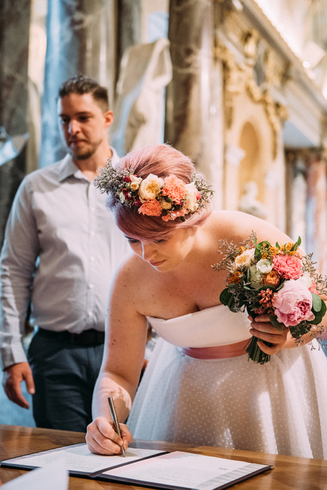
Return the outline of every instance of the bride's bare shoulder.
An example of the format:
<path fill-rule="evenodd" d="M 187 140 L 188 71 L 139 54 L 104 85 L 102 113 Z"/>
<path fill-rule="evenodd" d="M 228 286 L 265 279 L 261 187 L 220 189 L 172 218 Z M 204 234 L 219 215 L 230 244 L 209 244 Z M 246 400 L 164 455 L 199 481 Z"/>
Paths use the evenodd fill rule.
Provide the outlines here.
<path fill-rule="evenodd" d="M 244 240 L 249 236 L 251 232 L 254 232 L 259 240 L 276 240 L 287 241 L 289 237 L 284 233 L 274 226 L 266 221 L 251 215 L 238 211 L 221 210 L 213 212 L 211 216 L 211 226 L 220 238 L 224 238 L 229 241 L 233 240 L 236 243 Z"/>
<path fill-rule="evenodd" d="M 118 294 L 123 294 L 125 298 L 127 294 L 131 298 L 139 297 L 144 295 L 147 286 L 152 279 L 153 272 L 156 272 L 149 264 L 136 254 L 133 254 L 124 261 L 118 269 L 112 285 L 114 292 L 118 292 Z"/>

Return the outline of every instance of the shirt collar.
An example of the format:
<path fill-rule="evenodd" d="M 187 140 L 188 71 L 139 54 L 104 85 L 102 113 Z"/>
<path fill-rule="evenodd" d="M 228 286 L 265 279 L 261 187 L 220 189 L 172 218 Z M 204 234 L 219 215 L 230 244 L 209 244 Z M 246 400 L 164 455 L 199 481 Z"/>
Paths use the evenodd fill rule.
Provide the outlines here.
<path fill-rule="evenodd" d="M 74 163 L 71 156 L 68 153 L 61 161 L 59 167 L 59 182 L 63 181 L 67 178 L 79 172 L 81 173 L 77 166 Z"/>
<path fill-rule="evenodd" d="M 74 163 L 72 159 L 71 155 L 67 154 L 60 162 L 59 171 L 59 182 L 63 181 L 67 178 L 71 176 L 75 176 L 77 178 L 83 178 L 87 179 Z M 116 151 L 113 147 L 109 147 L 112 151 L 112 157 L 111 161 L 113 166 L 114 166 L 118 163 L 120 159 Z"/>

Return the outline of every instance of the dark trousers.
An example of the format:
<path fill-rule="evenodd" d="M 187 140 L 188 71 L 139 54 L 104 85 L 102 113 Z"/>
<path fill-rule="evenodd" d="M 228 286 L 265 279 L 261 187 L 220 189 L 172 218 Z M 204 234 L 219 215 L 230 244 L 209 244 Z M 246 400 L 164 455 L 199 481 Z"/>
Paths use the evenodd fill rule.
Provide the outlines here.
<path fill-rule="evenodd" d="M 92 394 L 102 361 L 103 351 L 103 345 L 79 345 L 55 335 L 51 338 L 46 338 L 37 331 L 32 340 L 28 352 L 28 358 L 33 374 L 35 385 L 35 395 L 33 395 L 33 414 L 37 427 L 85 432 L 87 426 L 92 420 L 91 410 Z"/>

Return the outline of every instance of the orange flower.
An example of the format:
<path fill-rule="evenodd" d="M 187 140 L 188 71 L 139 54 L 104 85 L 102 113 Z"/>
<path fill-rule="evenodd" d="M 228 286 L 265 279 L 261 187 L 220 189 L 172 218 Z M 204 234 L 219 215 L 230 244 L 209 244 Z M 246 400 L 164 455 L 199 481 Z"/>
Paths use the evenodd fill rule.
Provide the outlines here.
<path fill-rule="evenodd" d="M 270 285 L 275 287 L 279 286 L 281 281 L 279 276 L 277 272 L 274 270 L 273 270 L 269 273 L 264 275 L 263 277 L 263 281 L 262 281 L 264 285 Z"/>
<path fill-rule="evenodd" d="M 156 199 L 152 199 L 143 203 L 141 207 L 139 207 L 138 212 L 148 216 L 160 216 L 162 212 L 162 209 L 160 204 Z"/>
<path fill-rule="evenodd" d="M 164 187 L 162 193 L 162 195 L 167 196 L 174 200 L 175 201 L 180 201 L 184 198 L 186 190 L 185 187 L 185 183 L 174 175 L 169 175 L 164 181 Z"/>
<path fill-rule="evenodd" d="M 230 283 L 240 283 L 241 281 L 241 276 L 243 276 L 243 273 L 241 271 L 237 270 L 234 273 L 229 276 L 228 281 Z"/>

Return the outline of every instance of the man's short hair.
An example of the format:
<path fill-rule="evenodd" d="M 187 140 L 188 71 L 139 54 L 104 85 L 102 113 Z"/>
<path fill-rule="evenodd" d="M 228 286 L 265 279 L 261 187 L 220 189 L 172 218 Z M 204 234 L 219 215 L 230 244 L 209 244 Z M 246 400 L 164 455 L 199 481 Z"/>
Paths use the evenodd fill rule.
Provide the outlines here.
<path fill-rule="evenodd" d="M 106 87 L 100 86 L 98 82 L 91 78 L 87 77 L 82 74 L 70 78 L 61 84 L 58 94 L 60 99 L 73 93 L 82 95 L 87 94 L 91 94 L 93 98 L 98 104 L 103 112 L 109 111 L 109 100 L 108 91 Z"/>

